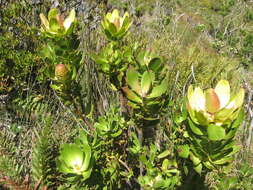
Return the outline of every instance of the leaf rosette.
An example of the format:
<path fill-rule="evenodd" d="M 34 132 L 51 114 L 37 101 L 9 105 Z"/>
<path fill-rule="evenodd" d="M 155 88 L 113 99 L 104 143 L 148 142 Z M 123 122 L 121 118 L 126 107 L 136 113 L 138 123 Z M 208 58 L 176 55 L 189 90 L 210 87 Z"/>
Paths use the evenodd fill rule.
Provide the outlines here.
<path fill-rule="evenodd" d="M 111 12 L 107 13 L 102 22 L 102 27 L 105 34 L 109 40 L 119 40 L 123 38 L 127 33 L 132 23 L 130 21 L 128 12 L 125 13 L 123 17 L 120 17 L 119 15 L 119 11 L 116 9 L 115 9 Z"/>
<path fill-rule="evenodd" d="M 117 137 L 122 134 L 122 129 L 123 129 L 125 125 L 125 121 L 123 117 L 119 114 L 119 112 L 118 108 L 112 108 L 105 114 L 107 115 L 99 117 L 98 122 L 95 123 L 94 126 L 99 136 L 102 137 L 107 138 L 105 137 L 113 138 Z"/>
<path fill-rule="evenodd" d="M 52 38 L 57 37 L 61 37 L 72 33 L 74 28 L 75 22 L 76 21 L 75 16 L 76 14 L 74 9 L 71 10 L 67 18 L 65 20 L 63 16 L 63 15 L 60 14 L 58 9 L 54 8 L 50 10 L 48 14 L 48 19 L 42 12 L 40 15 L 42 26 L 41 30 L 43 34 L 44 34 L 48 37 Z"/>
<path fill-rule="evenodd" d="M 132 51 L 131 47 L 122 46 L 118 47 L 113 41 L 106 46 L 105 46 L 99 54 L 93 54 L 91 58 L 95 61 L 98 66 L 99 70 L 108 76 L 110 80 L 111 86 L 113 90 L 117 90 L 121 88 L 122 83 L 122 79 L 126 70 L 127 69 L 129 64 L 132 60 Z"/>
<path fill-rule="evenodd" d="M 71 175 L 72 176 L 82 176 L 83 180 L 85 180 L 89 178 L 91 174 L 92 168 L 92 163 L 91 159 L 92 159 L 91 149 L 89 145 L 87 144 L 83 144 L 82 148 L 76 144 L 63 144 L 60 149 L 60 154 L 57 160 L 57 166 L 60 172 Z"/>
<path fill-rule="evenodd" d="M 128 69 L 126 73 L 126 85 L 122 89 L 126 96 L 128 100 L 128 104 L 133 108 L 141 111 L 140 116 L 147 120 L 157 119 L 156 117 L 158 113 L 163 107 L 167 101 L 168 80 L 168 74 L 167 69 L 164 65 L 162 59 L 146 51 L 143 51 L 138 54 L 137 59 L 137 65 L 131 65 Z"/>
<path fill-rule="evenodd" d="M 179 145 L 177 148 L 179 156 L 186 159 L 189 158 L 192 162 L 194 170 L 200 174 L 204 168 L 210 170 L 215 170 L 221 167 L 228 166 L 233 159 L 233 155 L 241 148 L 235 144 L 234 138 L 237 130 L 244 118 L 244 114 L 242 107 L 245 93 L 242 87 L 236 94 L 231 94 L 229 82 L 226 80 L 220 80 L 214 89 L 210 88 L 203 91 L 200 87 L 193 88 L 193 86 L 189 86 L 187 96 L 186 107 L 189 114 L 187 131 L 186 130 L 184 135 L 188 141 L 188 145 Z"/>

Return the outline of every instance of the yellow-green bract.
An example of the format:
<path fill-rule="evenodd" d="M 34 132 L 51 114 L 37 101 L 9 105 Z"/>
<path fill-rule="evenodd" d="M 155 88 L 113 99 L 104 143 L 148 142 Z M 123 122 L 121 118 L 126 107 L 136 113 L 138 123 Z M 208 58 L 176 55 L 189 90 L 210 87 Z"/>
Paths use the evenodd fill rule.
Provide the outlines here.
<path fill-rule="evenodd" d="M 73 8 L 70 12 L 67 18 L 65 19 L 64 20 L 63 15 L 60 14 L 58 9 L 54 8 L 50 10 L 48 14 L 48 20 L 43 13 L 40 14 L 40 18 L 42 23 L 42 27 L 41 29 L 42 33 L 49 37 L 53 38 L 54 37 L 59 37 L 67 35 L 71 33 L 72 33 L 74 27 L 75 19 L 75 11 Z"/>
<path fill-rule="evenodd" d="M 194 89 L 192 85 L 188 88 L 187 101 L 187 109 L 193 122 L 199 125 L 208 126 L 206 125 L 213 124 L 218 125 L 229 124 L 237 118 L 238 114 L 243 103 L 244 97 L 244 93 L 245 95 L 244 89 L 241 88 L 237 94 L 231 95 L 229 82 L 226 80 L 220 80 L 214 89 L 212 88 L 203 91 L 199 86 Z"/>
<path fill-rule="evenodd" d="M 105 34 L 109 40 L 119 40 L 123 38 L 127 33 L 132 23 L 131 23 L 128 12 L 125 13 L 123 17 L 120 17 L 119 15 L 119 11 L 116 9 L 114 9 L 112 13 L 107 13 L 103 20 L 101 24 Z"/>

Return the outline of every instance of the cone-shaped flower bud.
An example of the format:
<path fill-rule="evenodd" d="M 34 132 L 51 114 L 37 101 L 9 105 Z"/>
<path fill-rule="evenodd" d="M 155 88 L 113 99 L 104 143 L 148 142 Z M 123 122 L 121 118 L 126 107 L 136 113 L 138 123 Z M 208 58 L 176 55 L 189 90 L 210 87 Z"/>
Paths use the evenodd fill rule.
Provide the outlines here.
<path fill-rule="evenodd" d="M 244 89 L 240 89 L 238 93 L 232 96 L 231 97 L 230 90 L 230 86 L 228 81 L 224 80 L 220 80 L 214 89 L 210 88 L 203 92 L 203 90 L 198 87 L 194 89 L 191 85 L 188 89 L 187 102 L 187 109 L 189 113 L 191 118 L 196 124 L 203 125 L 207 125 L 213 123 L 217 125 L 221 125 L 227 123 L 229 123 L 236 119 L 236 118 L 243 103 L 244 97 L 244 93 L 245 95 Z"/>
<path fill-rule="evenodd" d="M 73 30 L 75 21 L 75 11 L 73 8 L 67 18 L 64 21 L 63 15 L 60 14 L 58 9 L 54 8 L 50 10 L 48 14 L 48 20 L 43 13 L 40 14 L 40 18 L 42 23 L 42 28 L 41 30 L 43 34 L 44 34 L 48 37 L 59 37 L 70 34 Z"/>
<path fill-rule="evenodd" d="M 55 67 L 55 76 L 57 80 L 59 80 L 63 81 L 67 80 L 69 71 L 67 67 L 65 66 L 67 65 L 61 64 L 57 64 Z"/>
<path fill-rule="evenodd" d="M 109 40 L 119 40 L 123 38 L 127 33 L 132 23 L 131 22 L 129 18 L 129 14 L 126 12 L 123 17 L 120 17 L 119 15 L 119 11 L 116 9 L 114 9 L 112 13 L 107 13 L 103 20 L 101 24 L 105 34 Z"/>
<path fill-rule="evenodd" d="M 71 174 L 82 175 L 84 179 L 85 179 L 89 178 L 92 169 L 91 158 L 91 148 L 86 143 L 82 149 L 78 145 L 74 144 L 63 144 L 61 147 L 59 156 L 56 163 L 59 170 L 63 173 L 67 174 Z"/>
<path fill-rule="evenodd" d="M 211 89 L 206 90 L 205 94 L 206 104 L 206 110 L 210 113 L 214 113 L 218 111 L 220 107 L 220 102 L 219 98 L 215 92 L 214 89 L 210 88 Z"/>

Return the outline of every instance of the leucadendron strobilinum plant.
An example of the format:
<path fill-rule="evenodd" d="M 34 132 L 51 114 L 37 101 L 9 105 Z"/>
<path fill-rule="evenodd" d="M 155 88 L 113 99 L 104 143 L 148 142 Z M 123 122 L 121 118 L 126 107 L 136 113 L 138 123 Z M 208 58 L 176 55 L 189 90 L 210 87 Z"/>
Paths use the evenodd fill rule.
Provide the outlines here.
<path fill-rule="evenodd" d="M 159 122 L 168 102 L 168 88 L 169 82 L 168 69 L 164 63 L 163 58 L 158 56 L 151 51 L 146 50 L 142 50 L 141 45 L 137 43 L 128 43 L 124 39 L 129 32 L 131 24 L 128 13 L 125 13 L 123 17 L 119 17 L 119 10 L 113 10 L 112 13 L 106 14 L 102 23 L 102 30 L 109 43 L 98 53 L 92 56 L 97 65 L 99 70 L 107 76 L 111 84 L 112 89 L 117 90 L 121 96 L 124 108 L 127 108 L 129 112 L 127 117 L 138 132 L 133 144 L 141 144 L 146 140 L 146 136 L 142 135 L 142 130 L 148 130 Z M 128 172 L 124 172 L 124 176 L 130 181 L 134 178 L 138 180 L 139 185 L 143 188 L 148 189 L 162 189 L 173 188 L 179 184 L 179 179 L 180 173 L 173 164 L 170 163 L 169 158 L 165 158 L 157 159 L 154 153 L 150 159 L 145 158 L 144 153 L 148 150 L 138 151 L 140 147 L 131 148 L 133 151 L 134 160 L 131 162 L 125 161 L 130 168 Z M 116 123 L 110 123 L 106 118 L 100 118 L 98 123 L 94 124 L 99 137 L 108 138 L 108 137 L 118 139 L 121 131 L 125 135 L 122 130 L 118 130 L 120 125 Z M 134 175 L 133 171 L 139 171 L 138 177 Z M 113 170 L 114 175 L 118 173 Z M 119 155 L 113 152 L 114 156 Z M 163 165 L 162 170 L 159 166 Z M 153 138 L 151 134 L 149 138 Z"/>
<path fill-rule="evenodd" d="M 111 12 L 107 13 L 104 17 L 103 21 L 101 22 L 102 30 L 104 34 L 109 42 L 101 51 L 100 53 L 92 55 L 93 60 L 98 64 L 99 70 L 108 76 L 111 84 L 111 88 L 114 90 L 120 90 L 122 85 L 124 75 L 127 68 L 129 64 L 132 60 L 132 55 L 135 48 L 130 45 L 126 45 L 123 40 L 128 33 L 130 27 L 132 23 L 127 12 L 125 13 L 123 17 L 119 17 L 119 12 L 116 8 Z"/>
<path fill-rule="evenodd" d="M 189 114 L 188 119 L 187 117 L 188 123 L 184 136 L 187 139 L 188 145 L 179 145 L 178 150 L 179 155 L 184 158 L 189 158 L 192 162 L 195 170 L 200 174 L 204 167 L 211 170 L 217 169 L 218 170 L 224 166 L 228 165 L 233 160 L 233 156 L 239 149 L 234 140 L 235 134 L 239 126 L 243 119 L 243 112 L 242 107 L 244 99 L 244 89 L 239 89 L 236 93 L 232 94 L 230 88 L 229 82 L 226 80 L 220 80 L 214 89 L 210 88 L 204 91 L 199 86 L 194 89 L 192 85 L 188 89 L 186 105 L 186 108 Z"/>
<path fill-rule="evenodd" d="M 126 12 L 123 17 L 119 17 L 119 10 L 113 10 L 112 13 L 107 13 L 102 22 L 102 28 L 105 35 L 110 42 L 107 45 L 99 54 L 93 56 L 93 58 L 98 65 L 100 70 L 108 76 L 113 89 L 123 92 L 128 101 L 128 103 L 135 111 L 134 115 L 139 119 L 150 120 L 158 119 L 158 116 L 167 101 L 166 94 L 168 87 L 168 76 L 167 69 L 164 64 L 162 58 L 153 54 L 152 52 L 140 50 L 137 44 L 124 44 L 123 38 L 128 32 L 132 22 L 130 21 L 128 13 Z"/>
<path fill-rule="evenodd" d="M 79 92 L 79 88 L 76 82 L 77 76 L 78 71 L 80 67 L 81 57 L 77 50 L 79 43 L 77 38 L 74 33 L 75 26 L 77 25 L 75 9 L 71 10 L 69 14 L 65 19 L 58 9 L 54 8 L 48 12 L 47 18 L 43 13 L 40 14 L 41 24 L 41 33 L 44 40 L 45 44 L 42 49 L 41 53 L 44 58 L 46 64 L 41 69 L 42 76 L 52 81 L 51 87 L 56 91 L 58 95 L 65 104 L 72 104 L 75 100 Z"/>

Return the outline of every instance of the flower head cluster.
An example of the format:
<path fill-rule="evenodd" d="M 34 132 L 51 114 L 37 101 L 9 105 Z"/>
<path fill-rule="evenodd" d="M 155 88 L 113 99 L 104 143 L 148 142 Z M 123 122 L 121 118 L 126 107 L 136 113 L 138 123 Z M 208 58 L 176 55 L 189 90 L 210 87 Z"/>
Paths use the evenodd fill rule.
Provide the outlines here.
<path fill-rule="evenodd" d="M 48 14 L 48 20 L 43 13 L 40 14 L 40 18 L 42 23 L 42 27 L 41 31 L 48 37 L 52 37 L 51 38 L 55 37 L 59 37 L 64 36 L 69 34 L 73 31 L 75 19 L 75 11 L 73 8 L 70 13 L 66 19 L 64 19 L 63 15 L 60 14 L 58 9 L 54 8 L 50 10 Z"/>
<path fill-rule="evenodd" d="M 114 9 L 112 13 L 107 13 L 102 22 L 102 27 L 108 39 L 113 40 L 119 40 L 123 38 L 127 33 L 132 23 L 131 22 L 129 19 L 129 14 L 126 12 L 123 17 L 120 17 L 119 15 L 119 11 L 116 9 Z"/>
<path fill-rule="evenodd" d="M 237 94 L 231 95 L 229 82 L 226 80 L 220 80 L 216 86 L 215 89 L 211 88 L 204 91 L 201 88 L 197 87 L 194 89 L 191 85 L 188 90 L 187 101 L 187 109 L 193 122 L 200 125 L 207 125 L 211 123 L 218 125 L 221 125 L 231 123 L 237 117 L 244 100 L 244 93 L 245 95 L 244 89 L 240 89 Z"/>

